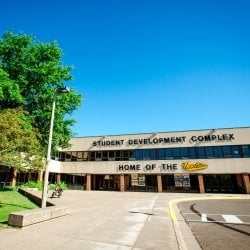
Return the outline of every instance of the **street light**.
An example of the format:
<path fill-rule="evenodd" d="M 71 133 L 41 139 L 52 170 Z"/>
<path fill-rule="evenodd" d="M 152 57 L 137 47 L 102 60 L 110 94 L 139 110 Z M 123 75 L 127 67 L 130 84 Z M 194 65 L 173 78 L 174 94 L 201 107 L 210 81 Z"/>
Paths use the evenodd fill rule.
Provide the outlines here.
<path fill-rule="evenodd" d="M 48 192 L 48 187 L 49 169 L 49 163 L 51 159 L 51 153 L 52 137 L 53 133 L 54 117 L 56 102 L 56 95 L 61 93 L 65 93 L 69 92 L 69 88 L 65 87 L 60 87 L 55 90 L 54 93 L 52 108 L 50 124 L 49 138 L 48 145 L 47 154 L 47 158 L 45 172 L 43 188 L 42 196 L 42 200 L 41 207 L 44 208 L 46 207 Z"/>

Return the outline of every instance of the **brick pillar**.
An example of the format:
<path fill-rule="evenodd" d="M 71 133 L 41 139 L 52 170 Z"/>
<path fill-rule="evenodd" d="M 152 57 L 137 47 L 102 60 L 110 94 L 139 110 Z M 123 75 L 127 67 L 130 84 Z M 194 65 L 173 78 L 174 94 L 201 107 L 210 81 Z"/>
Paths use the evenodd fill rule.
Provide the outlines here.
<path fill-rule="evenodd" d="M 121 174 L 120 177 L 120 191 L 123 192 L 125 191 L 125 179 L 124 174 Z"/>
<path fill-rule="evenodd" d="M 38 176 L 37 180 L 40 182 L 43 182 L 43 170 L 42 170 L 38 172 Z"/>
<path fill-rule="evenodd" d="M 200 193 L 205 193 L 205 189 L 204 184 L 203 175 L 202 174 L 198 174 L 198 180 Z"/>
<path fill-rule="evenodd" d="M 241 179 L 241 174 L 236 174 L 236 178 L 239 189 L 240 188 L 244 187 L 243 186 L 242 177 Z"/>
<path fill-rule="evenodd" d="M 91 191 L 91 174 L 87 174 L 86 177 L 87 181 L 86 179 L 86 189 L 87 191 Z"/>
<path fill-rule="evenodd" d="M 58 185 L 61 181 L 61 174 L 56 174 L 56 182 Z"/>
<path fill-rule="evenodd" d="M 157 176 L 157 180 L 158 192 L 162 192 L 162 178 L 161 174 L 158 174 Z"/>
<path fill-rule="evenodd" d="M 17 171 L 17 169 L 16 168 L 12 168 L 11 171 L 11 183 L 10 183 L 12 187 L 16 186 Z"/>
<path fill-rule="evenodd" d="M 247 194 L 250 194 L 250 188 L 249 175 L 247 174 L 242 174 L 242 178 L 244 183 L 245 189 Z"/>

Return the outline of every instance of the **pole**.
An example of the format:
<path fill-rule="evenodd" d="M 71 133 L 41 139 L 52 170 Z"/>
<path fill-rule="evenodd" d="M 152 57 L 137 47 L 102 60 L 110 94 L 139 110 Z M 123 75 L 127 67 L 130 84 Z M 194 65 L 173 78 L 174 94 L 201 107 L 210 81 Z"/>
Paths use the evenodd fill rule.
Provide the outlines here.
<path fill-rule="evenodd" d="M 47 153 L 47 158 L 45 172 L 44 181 L 42 197 L 42 202 L 41 207 L 44 208 L 46 207 L 47 200 L 48 194 L 48 187 L 49 169 L 49 165 L 51 158 L 51 152 L 52 138 L 53 132 L 54 118 L 55 108 L 56 102 L 54 97 L 52 108 L 52 110 L 50 124 L 49 139 Z"/>

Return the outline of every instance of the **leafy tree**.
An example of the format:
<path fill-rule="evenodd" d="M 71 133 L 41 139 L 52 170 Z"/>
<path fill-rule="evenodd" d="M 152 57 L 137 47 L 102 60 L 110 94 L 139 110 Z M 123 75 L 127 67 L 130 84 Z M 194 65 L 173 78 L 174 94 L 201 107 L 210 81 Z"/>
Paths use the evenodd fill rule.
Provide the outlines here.
<path fill-rule="evenodd" d="M 64 85 L 63 82 L 71 80 L 72 76 L 70 72 L 73 68 L 70 66 L 64 66 L 61 61 L 63 54 L 61 50 L 56 42 L 46 43 L 39 42 L 30 35 L 20 34 L 15 34 L 12 32 L 6 32 L 0 41 L 0 79 L 4 79 L 0 83 L 0 108 L 22 107 L 32 119 L 32 126 L 38 130 L 41 135 L 41 143 L 45 148 L 47 144 L 53 98 L 56 98 L 57 103 L 54 123 L 53 146 L 68 147 L 68 142 L 72 135 L 71 127 L 75 121 L 69 118 L 81 103 L 81 96 L 73 90 L 66 94 L 58 95 L 55 96 L 55 90 Z"/>
<path fill-rule="evenodd" d="M 35 169 L 40 169 L 44 167 L 43 154 L 38 137 L 39 134 L 37 132 L 32 126 L 29 118 L 22 110 L 12 109 L 5 109 L 0 112 L 0 162 L 5 165 L 13 167 L 19 170 L 26 170 L 30 168 Z"/>

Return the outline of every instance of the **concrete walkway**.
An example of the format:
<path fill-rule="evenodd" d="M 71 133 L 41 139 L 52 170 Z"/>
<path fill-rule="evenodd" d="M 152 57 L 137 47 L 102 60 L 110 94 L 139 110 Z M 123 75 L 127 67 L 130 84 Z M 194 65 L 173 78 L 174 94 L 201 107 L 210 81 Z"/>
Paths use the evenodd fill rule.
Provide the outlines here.
<path fill-rule="evenodd" d="M 170 250 L 183 249 L 199 249 L 199 246 L 190 230 L 179 213 L 177 206 L 172 200 L 206 197 L 208 195 L 194 194 L 172 193 L 114 192 L 94 191 L 75 191 L 69 190 L 63 192 L 62 197 L 51 199 L 58 206 L 69 206 L 70 214 L 53 220 L 37 224 L 20 229 L 10 228 L 0 230 L 0 250 L 45 249 L 68 249 L 72 250 L 77 249 L 106 249 L 110 250 L 115 249 L 166 249 Z"/>

